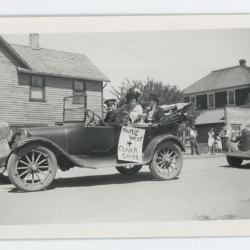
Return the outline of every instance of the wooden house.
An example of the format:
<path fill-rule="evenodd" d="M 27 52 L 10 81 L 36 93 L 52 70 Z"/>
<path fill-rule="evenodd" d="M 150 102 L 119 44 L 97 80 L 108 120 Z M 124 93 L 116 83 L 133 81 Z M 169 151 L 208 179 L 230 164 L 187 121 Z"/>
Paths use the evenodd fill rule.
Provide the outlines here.
<path fill-rule="evenodd" d="M 30 34 L 30 46 L 26 46 L 14 44 L 10 44 L 0 37 L 0 120 L 8 122 L 13 126 L 18 125 L 53 124 L 56 122 L 61 122 L 63 118 L 63 111 L 64 97 L 75 96 L 69 99 L 67 105 L 76 110 L 82 114 L 85 108 L 91 109 L 102 117 L 103 103 L 103 84 L 109 80 L 85 55 L 67 52 L 41 48 L 39 46 L 39 38 L 38 34 Z"/>
<path fill-rule="evenodd" d="M 234 133 L 239 132 L 244 127 L 246 123 L 250 123 L 250 110 L 249 106 L 250 86 L 250 68 L 246 64 L 246 60 L 240 59 L 238 65 L 231 67 L 212 71 L 212 72 L 183 90 L 184 98 L 184 102 L 192 102 L 195 108 L 201 112 L 196 121 L 196 125 L 198 130 L 198 141 L 203 142 L 207 141 L 207 133 L 210 128 L 214 128 L 217 133 L 220 131 L 223 126 L 227 125 L 230 130 Z"/>

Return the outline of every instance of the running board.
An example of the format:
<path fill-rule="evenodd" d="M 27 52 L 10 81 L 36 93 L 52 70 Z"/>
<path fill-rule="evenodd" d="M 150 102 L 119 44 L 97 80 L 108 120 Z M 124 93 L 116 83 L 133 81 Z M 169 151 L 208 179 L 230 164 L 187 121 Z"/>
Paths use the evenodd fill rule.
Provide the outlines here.
<path fill-rule="evenodd" d="M 71 155 L 72 160 L 74 160 L 74 162 L 78 167 L 82 167 L 94 169 L 110 167 L 117 167 L 121 166 L 128 165 L 132 166 L 141 165 L 140 163 L 134 163 L 130 162 L 126 163 L 127 162 L 121 163 L 122 162 L 117 162 L 117 159 L 115 155 L 107 156 L 86 155 L 85 155 Z"/>
<path fill-rule="evenodd" d="M 246 151 L 241 151 L 233 152 L 226 154 L 226 155 L 230 157 L 234 157 L 241 158 L 246 160 L 250 160 L 250 150 Z"/>

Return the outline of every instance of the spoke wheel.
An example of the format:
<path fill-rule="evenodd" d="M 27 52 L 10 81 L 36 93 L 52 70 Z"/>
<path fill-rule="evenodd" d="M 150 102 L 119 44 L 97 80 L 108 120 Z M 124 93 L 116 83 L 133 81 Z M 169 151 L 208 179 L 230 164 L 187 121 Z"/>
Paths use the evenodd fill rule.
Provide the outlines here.
<path fill-rule="evenodd" d="M 173 179 L 178 176 L 182 168 L 183 162 L 183 155 L 181 150 L 177 144 L 170 142 L 165 142 L 161 144 L 160 144 L 156 150 L 149 166 L 152 174 L 157 180 L 168 180 Z"/>
<path fill-rule="evenodd" d="M 11 155 L 8 162 L 8 175 L 11 182 L 18 188 L 24 191 L 39 191 L 47 188 L 51 184 L 55 177 L 57 169 L 57 161 L 55 156 L 53 152 L 47 148 L 41 146 L 35 145 L 30 145 Z"/>
<path fill-rule="evenodd" d="M 4 183 L 6 184 L 10 183 L 7 172 L 7 167 L 5 163 L 3 163 L 1 164 L 0 162 L 0 183 Z"/>
<path fill-rule="evenodd" d="M 116 167 L 116 168 L 118 171 L 119 172 L 124 175 L 131 175 L 135 174 L 139 172 L 143 165 L 139 165 L 135 166 L 131 165 L 127 165 L 120 167 Z"/>

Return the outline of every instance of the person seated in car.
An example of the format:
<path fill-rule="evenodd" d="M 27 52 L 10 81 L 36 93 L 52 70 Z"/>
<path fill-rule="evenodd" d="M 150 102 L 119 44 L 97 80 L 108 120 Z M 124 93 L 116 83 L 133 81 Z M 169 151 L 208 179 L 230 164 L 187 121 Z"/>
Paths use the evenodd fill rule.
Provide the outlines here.
<path fill-rule="evenodd" d="M 106 105 L 108 110 L 106 116 L 104 120 L 104 122 L 110 125 L 118 125 L 122 124 L 122 121 L 121 112 L 116 106 L 116 99 L 108 99 L 104 102 Z"/>
<path fill-rule="evenodd" d="M 132 124 L 139 123 L 143 123 L 143 109 L 139 102 L 139 98 L 141 95 L 141 94 L 140 90 L 135 88 L 136 89 L 129 89 L 128 93 L 126 95 L 126 101 L 128 104 L 128 114 L 129 120 L 131 123 Z"/>
<path fill-rule="evenodd" d="M 146 122 L 151 123 L 155 123 L 159 122 L 162 117 L 164 117 L 164 110 L 160 107 L 159 106 L 159 99 L 158 99 L 156 94 L 151 93 L 149 96 L 150 101 L 150 105 L 149 106 L 146 110 L 147 115 L 146 120 Z"/>

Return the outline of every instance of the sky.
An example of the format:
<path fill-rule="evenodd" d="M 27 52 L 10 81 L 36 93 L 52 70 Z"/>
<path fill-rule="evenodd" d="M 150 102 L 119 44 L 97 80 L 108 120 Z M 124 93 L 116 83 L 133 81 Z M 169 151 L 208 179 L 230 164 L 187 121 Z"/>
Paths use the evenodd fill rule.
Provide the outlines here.
<path fill-rule="evenodd" d="M 113 96 L 110 92 L 111 86 L 116 87 L 120 86 L 125 77 L 130 80 L 135 79 L 146 81 L 149 78 L 168 84 L 173 84 L 178 86 L 181 90 L 208 74 L 213 70 L 238 65 L 239 59 L 245 59 L 250 66 L 250 29 L 225 29 L 223 30 L 208 30 L 156 31 L 97 33 L 76 33 L 54 34 L 40 34 L 40 47 L 66 51 L 85 54 L 111 81 L 104 90 L 104 97 L 107 98 Z M 8 42 L 26 45 L 28 45 L 28 34 L 21 35 L 2 35 Z"/>

